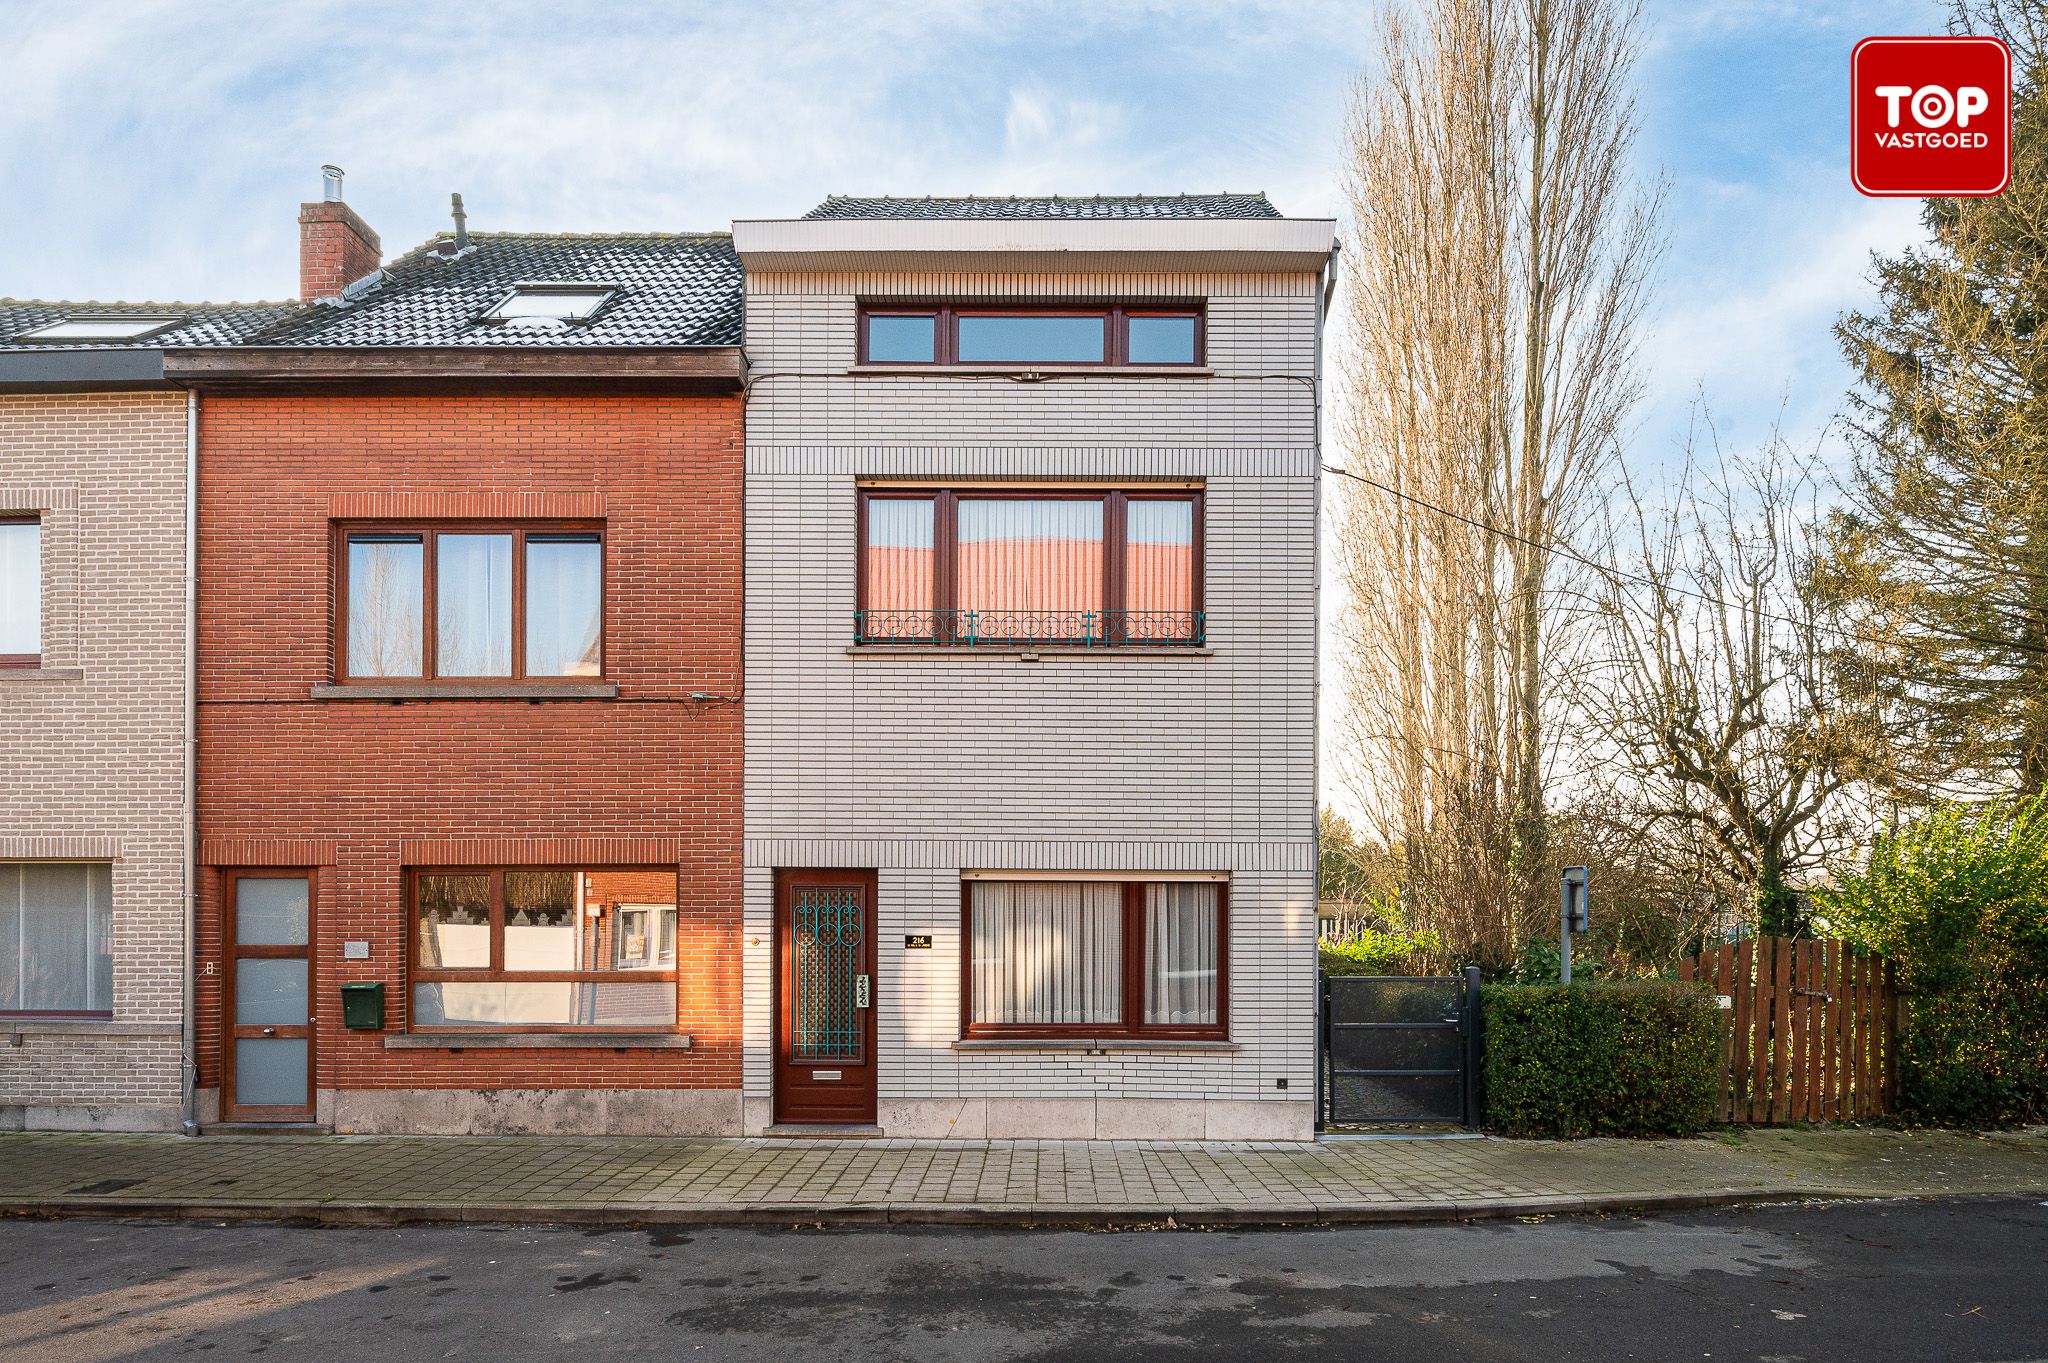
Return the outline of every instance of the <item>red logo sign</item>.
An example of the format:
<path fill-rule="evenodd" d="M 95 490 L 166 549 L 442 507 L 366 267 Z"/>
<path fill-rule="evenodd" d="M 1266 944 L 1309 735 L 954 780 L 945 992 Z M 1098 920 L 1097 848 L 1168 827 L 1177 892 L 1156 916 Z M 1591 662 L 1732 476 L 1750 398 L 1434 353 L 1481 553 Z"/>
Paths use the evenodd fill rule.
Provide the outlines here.
<path fill-rule="evenodd" d="M 1854 186 L 1866 195 L 1904 197 L 1990 196 L 2003 192 L 2010 178 L 2011 58 L 2004 43 L 1992 37 L 1871 37 L 1858 43 L 1851 56 L 1851 167 Z"/>

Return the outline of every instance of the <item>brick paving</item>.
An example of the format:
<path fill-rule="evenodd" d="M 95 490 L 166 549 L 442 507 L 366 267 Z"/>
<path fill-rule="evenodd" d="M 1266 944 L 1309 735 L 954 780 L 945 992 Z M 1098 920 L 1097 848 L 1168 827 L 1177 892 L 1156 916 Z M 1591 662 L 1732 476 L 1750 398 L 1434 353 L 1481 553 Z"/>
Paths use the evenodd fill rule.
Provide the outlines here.
<path fill-rule="evenodd" d="M 1811 1196 L 1920 1196 L 2048 1191 L 2048 1130 L 1987 1136 L 1851 1130 L 1743 1132 L 1686 1141 L 1517 1142 L 1489 1138 L 1326 1141 L 1312 1145 L 1080 1141 L 731 1140 L 510 1137 L 199 1137 L 25 1133 L 0 1135 L 0 1212 L 310 1216 L 330 1220 L 992 1220 L 1336 1221 L 1510 1214 Z"/>

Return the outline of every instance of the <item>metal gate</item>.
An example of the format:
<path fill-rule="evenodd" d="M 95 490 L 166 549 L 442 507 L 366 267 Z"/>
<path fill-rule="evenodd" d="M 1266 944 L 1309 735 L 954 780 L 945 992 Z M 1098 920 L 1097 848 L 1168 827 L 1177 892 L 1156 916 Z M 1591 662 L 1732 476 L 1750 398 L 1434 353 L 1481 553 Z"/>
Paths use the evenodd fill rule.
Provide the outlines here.
<path fill-rule="evenodd" d="M 1320 1001 L 1322 1053 L 1320 1111 L 1324 1126 L 1381 1123 L 1477 1123 L 1476 1058 L 1479 980 L 1476 967 L 1462 977 L 1323 977 Z"/>

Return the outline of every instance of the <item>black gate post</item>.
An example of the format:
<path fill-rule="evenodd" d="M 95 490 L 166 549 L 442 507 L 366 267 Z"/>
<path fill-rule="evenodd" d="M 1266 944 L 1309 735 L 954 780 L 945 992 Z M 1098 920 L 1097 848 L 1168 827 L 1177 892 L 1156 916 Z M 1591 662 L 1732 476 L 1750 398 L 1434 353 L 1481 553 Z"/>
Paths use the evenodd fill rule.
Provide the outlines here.
<path fill-rule="evenodd" d="M 1480 1011 L 1480 969 L 1476 966 L 1468 966 L 1464 973 L 1464 998 L 1463 1003 L 1464 1025 L 1463 1086 L 1464 1126 L 1479 1125 L 1478 1088 Z"/>
<path fill-rule="evenodd" d="M 1327 1104 L 1325 1071 L 1329 1062 L 1328 1003 L 1328 989 L 1327 978 L 1318 965 L 1316 977 L 1315 1005 L 1316 1009 L 1315 1106 L 1315 1129 L 1319 1132 L 1326 1128 Z"/>

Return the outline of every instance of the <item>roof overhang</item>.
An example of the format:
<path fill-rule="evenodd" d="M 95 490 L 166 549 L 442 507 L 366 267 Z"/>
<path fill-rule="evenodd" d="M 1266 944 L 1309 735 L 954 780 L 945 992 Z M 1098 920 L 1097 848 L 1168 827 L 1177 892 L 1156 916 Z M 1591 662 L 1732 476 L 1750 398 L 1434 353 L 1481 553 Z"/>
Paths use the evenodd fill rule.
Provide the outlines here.
<path fill-rule="evenodd" d="M 744 386 L 745 364 L 740 347 L 504 347 L 406 347 L 346 348 L 228 347 L 165 351 L 162 366 L 165 377 L 178 384 L 206 388 L 267 388 L 321 386 L 407 386 L 459 384 L 469 386 L 617 385 L 700 393 L 736 392 Z"/>
<path fill-rule="evenodd" d="M 108 389 L 143 389 L 176 387 L 165 376 L 164 351 L 153 347 L 136 348 L 0 350 L 0 392 L 57 391 L 84 391 Z"/>
<path fill-rule="evenodd" d="M 1114 219 L 1092 220 L 996 219 L 799 219 L 738 221 L 732 226 L 735 250 L 749 273 L 808 271 L 948 271 L 1003 270 L 1172 272 L 1198 270 L 1313 273 L 1322 269 L 1335 245 L 1335 222 L 1329 219 Z"/>

